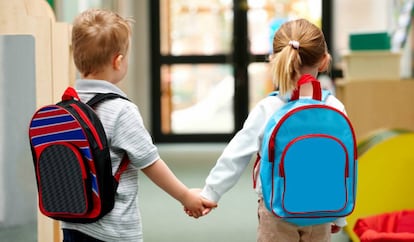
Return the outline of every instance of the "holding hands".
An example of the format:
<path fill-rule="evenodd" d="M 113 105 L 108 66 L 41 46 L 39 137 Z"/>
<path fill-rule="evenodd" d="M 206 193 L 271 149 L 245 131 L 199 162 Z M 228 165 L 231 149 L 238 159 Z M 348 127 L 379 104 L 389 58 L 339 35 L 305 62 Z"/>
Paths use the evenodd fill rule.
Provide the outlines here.
<path fill-rule="evenodd" d="M 217 203 L 204 198 L 200 195 L 201 189 L 189 189 L 187 194 L 186 197 L 183 202 L 184 208 L 185 213 L 190 216 L 195 218 L 199 218 L 200 217 L 208 214 L 212 209 L 217 207 Z"/>
<path fill-rule="evenodd" d="M 195 218 L 208 214 L 212 208 L 218 207 L 217 206 L 216 202 L 210 201 L 201 197 L 200 195 L 201 189 L 188 189 L 173 173 L 168 167 L 163 160 L 159 159 L 151 165 L 141 170 L 152 180 L 152 181 L 169 194 L 181 203 L 184 207 L 187 214 Z"/>

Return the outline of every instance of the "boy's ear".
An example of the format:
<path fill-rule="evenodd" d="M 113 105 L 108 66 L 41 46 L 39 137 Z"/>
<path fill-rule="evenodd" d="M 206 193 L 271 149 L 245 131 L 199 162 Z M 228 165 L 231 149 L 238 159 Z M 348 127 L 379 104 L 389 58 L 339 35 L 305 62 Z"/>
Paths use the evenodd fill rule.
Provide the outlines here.
<path fill-rule="evenodd" d="M 119 54 L 115 56 L 113 62 L 113 68 L 116 70 L 120 70 L 121 64 L 124 57 L 123 55 Z"/>
<path fill-rule="evenodd" d="M 320 63 L 318 68 L 318 72 L 324 72 L 328 70 L 331 60 L 331 57 L 327 52 L 322 59 Z"/>

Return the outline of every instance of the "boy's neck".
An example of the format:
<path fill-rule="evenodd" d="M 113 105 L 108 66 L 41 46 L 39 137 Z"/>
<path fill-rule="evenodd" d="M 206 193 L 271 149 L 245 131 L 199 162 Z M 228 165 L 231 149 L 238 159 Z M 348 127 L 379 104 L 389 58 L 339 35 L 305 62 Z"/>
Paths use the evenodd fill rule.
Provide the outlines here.
<path fill-rule="evenodd" d="M 120 81 L 118 81 L 112 77 L 113 76 L 109 73 L 107 73 L 104 71 L 102 72 L 90 74 L 86 76 L 82 76 L 82 79 L 93 80 L 104 80 L 114 84 L 118 83 Z"/>

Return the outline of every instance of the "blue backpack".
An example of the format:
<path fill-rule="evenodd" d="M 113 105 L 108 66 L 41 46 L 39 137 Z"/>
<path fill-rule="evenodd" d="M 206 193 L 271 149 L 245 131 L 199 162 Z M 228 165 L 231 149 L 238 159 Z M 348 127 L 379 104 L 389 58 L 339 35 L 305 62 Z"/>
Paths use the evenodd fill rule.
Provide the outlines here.
<path fill-rule="evenodd" d="M 322 91 L 319 82 L 310 75 L 303 75 L 298 82 L 298 87 L 293 93 L 291 99 L 272 116 L 265 128 L 261 152 L 260 173 L 264 203 L 268 210 L 278 217 L 300 226 L 305 226 L 326 223 L 348 215 L 353 211 L 355 204 L 357 169 L 357 151 L 355 134 L 350 120 L 340 111 L 324 103 L 330 94 L 327 90 Z M 300 86 L 308 82 L 313 83 L 313 99 L 299 99 Z M 273 95 L 278 95 L 276 91 Z"/>

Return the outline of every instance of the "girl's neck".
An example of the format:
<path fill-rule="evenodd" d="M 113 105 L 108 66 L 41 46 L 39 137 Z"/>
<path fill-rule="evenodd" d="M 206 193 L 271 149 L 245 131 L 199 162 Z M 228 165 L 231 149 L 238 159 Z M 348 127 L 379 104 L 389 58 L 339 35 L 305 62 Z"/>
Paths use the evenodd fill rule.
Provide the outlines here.
<path fill-rule="evenodd" d="M 312 83 L 306 83 L 301 86 L 299 96 L 312 96 L 313 94 L 313 88 Z"/>
<path fill-rule="evenodd" d="M 302 96 L 312 96 L 313 92 L 313 88 L 311 83 L 307 83 L 301 86 L 299 95 Z M 316 67 L 303 66 L 301 69 L 301 73 L 302 75 L 307 74 L 309 74 L 316 78 L 318 74 L 318 68 Z"/>

